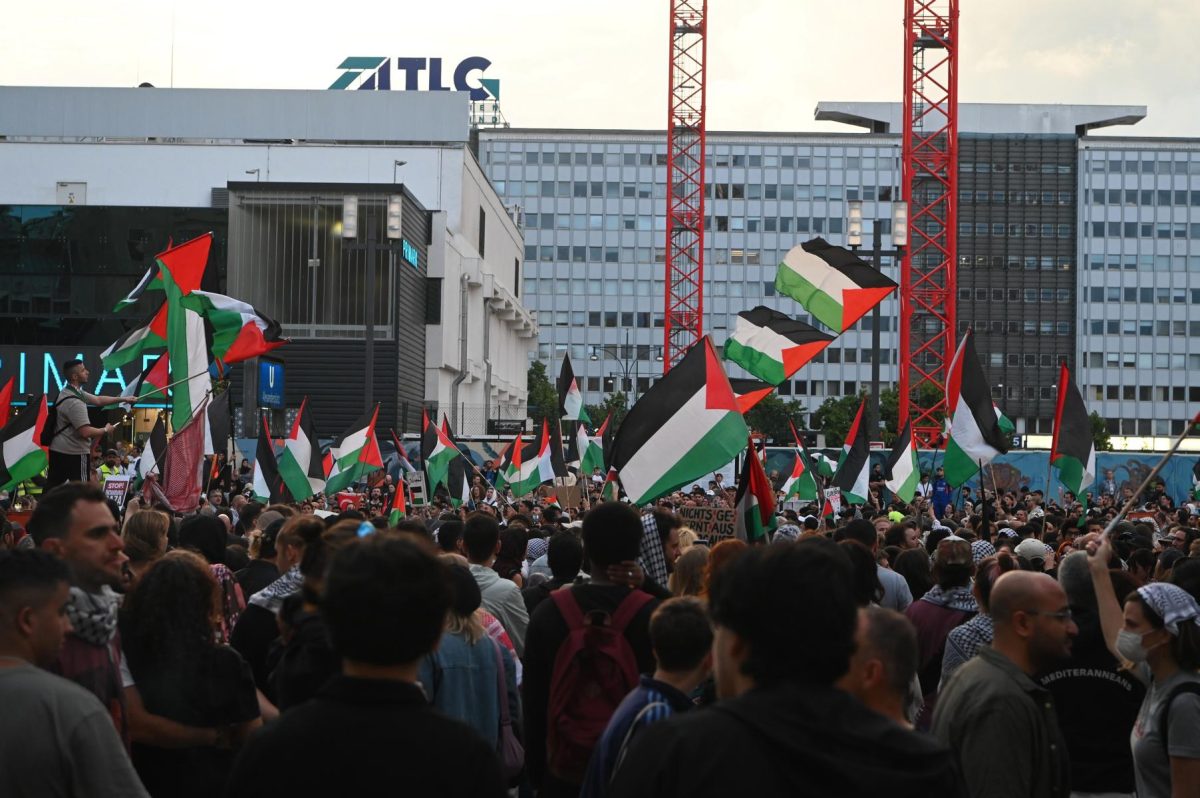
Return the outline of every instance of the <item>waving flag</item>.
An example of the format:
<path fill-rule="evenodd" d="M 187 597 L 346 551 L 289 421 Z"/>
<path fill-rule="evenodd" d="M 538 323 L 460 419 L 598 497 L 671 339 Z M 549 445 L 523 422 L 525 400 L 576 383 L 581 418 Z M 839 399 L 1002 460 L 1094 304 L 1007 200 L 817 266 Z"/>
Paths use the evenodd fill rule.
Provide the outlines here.
<path fill-rule="evenodd" d="M 845 440 L 837 472 L 833 475 L 833 486 L 838 488 L 849 504 L 864 504 L 869 497 L 869 477 L 870 451 L 867 431 L 863 427 L 863 420 L 866 402 L 864 398 Z"/>
<path fill-rule="evenodd" d="M 160 472 L 166 457 L 167 445 L 166 426 L 163 413 L 159 413 L 143 448 L 136 465 L 135 472 L 139 487 L 148 475 Z"/>
<path fill-rule="evenodd" d="M 724 359 L 735 363 L 757 378 L 773 385 L 780 384 L 809 362 L 832 342 L 835 336 L 822 332 L 811 326 L 765 306 L 758 306 L 751 310 L 739 313 L 733 333 L 724 345 Z"/>
<path fill-rule="evenodd" d="M 570 362 L 569 354 L 564 354 L 557 383 L 557 387 L 559 398 L 559 410 L 561 418 L 576 421 L 583 421 L 590 424 L 590 419 L 583 404 L 581 392 Z"/>
<path fill-rule="evenodd" d="M 427 488 L 431 493 L 435 491 L 438 485 L 449 485 L 449 465 L 460 453 L 446 433 L 428 418 L 428 414 L 423 409 L 422 418 L 422 435 L 421 452 L 423 465 L 428 481 Z"/>
<path fill-rule="evenodd" d="M 406 517 L 406 483 L 401 481 L 397 484 L 390 510 L 388 520 L 389 526 L 394 527 L 402 520 Z"/>
<path fill-rule="evenodd" d="M 794 299 L 819 321 L 839 334 L 845 331 L 899 286 L 849 250 L 830 244 L 820 237 L 791 248 L 779 266 L 775 282 L 776 291 Z"/>
<path fill-rule="evenodd" d="M 41 445 L 41 435 L 47 419 L 48 412 L 46 399 L 43 394 L 39 399 L 31 402 L 17 415 L 0 429 L 0 491 L 10 490 L 18 484 L 40 474 L 48 466 L 48 448 Z"/>
<path fill-rule="evenodd" d="M 754 542 L 765 538 L 767 532 L 775 527 L 774 515 L 775 511 L 775 503 L 774 492 L 751 438 L 746 452 L 735 503 L 735 537 L 748 542 Z"/>
<path fill-rule="evenodd" d="M 1060 370 L 1050 464 L 1058 469 L 1060 479 L 1067 489 L 1082 499 L 1085 489 L 1094 483 L 1096 475 L 1096 455 L 1090 420 L 1085 403 L 1077 385 L 1072 381 L 1067 365 L 1062 363 Z"/>
<path fill-rule="evenodd" d="M 982 466 L 1010 449 L 1014 425 L 1001 412 L 992 400 L 985 373 L 975 350 L 973 332 L 968 329 L 951 362 L 946 387 L 946 402 L 951 433 L 946 444 L 943 466 L 946 480 L 952 487 L 959 487 L 976 474 Z"/>
<path fill-rule="evenodd" d="M 182 299 L 183 306 L 198 313 L 205 319 L 211 331 L 213 357 L 222 368 L 267 353 L 289 342 L 281 336 L 281 325 L 251 305 L 221 294 L 194 290 Z"/>
<path fill-rule="evenodd" d="M 325 492 L 328 496 L 334 494 L 365 478 L 367 474 L 381 469 L 383 465 L 379 448 L 375 435 L 375 428 L 378 412 L 378 405 L 373 410 L 365 414 L 354 424 L 350 430 L 337 439 L 327 454 L 328 459 Z"/>
<path fill-rule="evenodd" d="M 285 500 L 287 496 L 285 483 L 280 473 L 272 439 L 264 417 L 263 416 L 257 443 L 252 485 L 253 495 L 257 501 L 267 504 Z"/>
<path fill-rule="evenodd" d="M 14 382 L 15 378 L 11 376 L 0 391 L 0 428 L 2 428 L 8 423 L 12 399 Z"/>
<path fill-rule="evenodd" d="M 611 463 L 619 473 L 621 484 L 635 504 L 642 505 L 725 466 L 743 447 L 748 431 L 726 375 L 710 338 L 706 336 L 644 394 L 628 413 L 621 425 L 612 448 Z"/>
<path fill-rule="evenodd" d="M 913 500 L 920 475 L 920 470 L 917 451 L 911 430 L 911 421 L 906 421 L 905 426 L 896 440 L 883 470 L 887 488 L 893 492 L 902 502 L 909 503 Z"/>
<path fill-rule="evenodd" d="M 278 461 L 279 474 L 294 501 L 302 501 L 325 490 L 325 474 L 315 432 L 315 426 L 307 395 L 303 400 L 289 436 L 284 445 L 284 449 Z"/>
<path fill-rule="evenodd" d="M 756 380 L 730 378 L 729 382 L 733 391 L 739 411 L 744 414 L 776 389 L 776 385 Z"/>

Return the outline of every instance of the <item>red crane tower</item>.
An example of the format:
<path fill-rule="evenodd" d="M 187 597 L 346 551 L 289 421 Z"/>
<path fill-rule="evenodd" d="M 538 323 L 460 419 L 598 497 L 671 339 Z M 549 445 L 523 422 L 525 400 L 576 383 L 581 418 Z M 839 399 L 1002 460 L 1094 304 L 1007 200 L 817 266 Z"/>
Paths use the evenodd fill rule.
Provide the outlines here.
<path fill-rule="evenodd" d="M 905 74 L 903 120 L 903 198 L 908 203 L 910 222 L 909 245 L 901 264 L 899 392 L 899 418 L 911 418 L 917 446 L 938 446 L 942 430 L 939 420 L 945 409 L 944 391 L 948 367 L 955 349 L 956 251 L 957 229 L 957 90 L 958 0 L 906 0 L 905 25 Z"/>
<path fill-rule="evenodd" d="M 671 0 L 668 127 L 667 138 L 664 354 L 664 372 L 670 369 L 703 335 L 703 303 L 705 131 L 706 0 Z"/>

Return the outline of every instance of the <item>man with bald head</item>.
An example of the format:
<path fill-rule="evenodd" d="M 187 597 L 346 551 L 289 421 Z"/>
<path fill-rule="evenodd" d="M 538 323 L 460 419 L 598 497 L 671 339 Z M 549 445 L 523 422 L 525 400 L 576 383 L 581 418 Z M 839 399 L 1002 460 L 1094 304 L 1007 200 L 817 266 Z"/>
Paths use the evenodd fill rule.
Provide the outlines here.
<path fill-rule="evenodd" d="M 1066 798 L 1070 793 L 1068 753 L 1058 726 L 1052 696 L 1032 678 L 1068 659 L 1077 628 L 1072 618 L 1065 592 L 1054 579 L 1043 573 L 1015 571 L 1003 574 L 995 583 L 989 602 L 995 629 L 994 642 L 957 670 L 941 692 L 933 720 L 933 734 L 954 750 L 971 798 Z"/>

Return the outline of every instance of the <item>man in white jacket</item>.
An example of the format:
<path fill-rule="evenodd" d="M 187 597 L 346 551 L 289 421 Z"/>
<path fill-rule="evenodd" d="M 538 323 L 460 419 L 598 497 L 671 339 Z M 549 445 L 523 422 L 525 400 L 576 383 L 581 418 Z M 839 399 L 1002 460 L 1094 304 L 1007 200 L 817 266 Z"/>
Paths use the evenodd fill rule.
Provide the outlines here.
<path fill-rule="evenodd" d="M 482 607 L 500 621 L 512 642 L 518 656 L 523 657 L 525 636 L 529 620 L 528 614 L 520 589 L 512 580 L 501 578 L 491 567 L 500 548 L 500 527 L 494 518 L 481 514 L 474 514 L 466 520 L 458 546 L 470 564 L 470 570 L 480 588 L 482 596 Z"/>

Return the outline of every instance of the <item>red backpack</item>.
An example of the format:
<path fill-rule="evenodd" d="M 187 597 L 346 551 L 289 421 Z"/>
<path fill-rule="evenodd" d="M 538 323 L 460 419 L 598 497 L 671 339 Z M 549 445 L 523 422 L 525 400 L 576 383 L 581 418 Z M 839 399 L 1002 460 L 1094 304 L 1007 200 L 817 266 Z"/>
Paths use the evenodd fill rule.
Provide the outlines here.
<path fill-rule="evenodd" d="M 619 704 L 638 682 L 639 671 L 636 656 L 624 633 L 629 623 L 652 598 L 649 594 L 635 590 L 625 597 L 612 615 L 602 610 L 594 610 L 584 615 L 569 588 L 550 593 L 568 627 L 568 636 L 561 645 L 555 659 L 548 701 L 549 723 L 547 741 L 549 771 L 557 777 L 572 783 L 582 783 L 592 751 Z"/>

